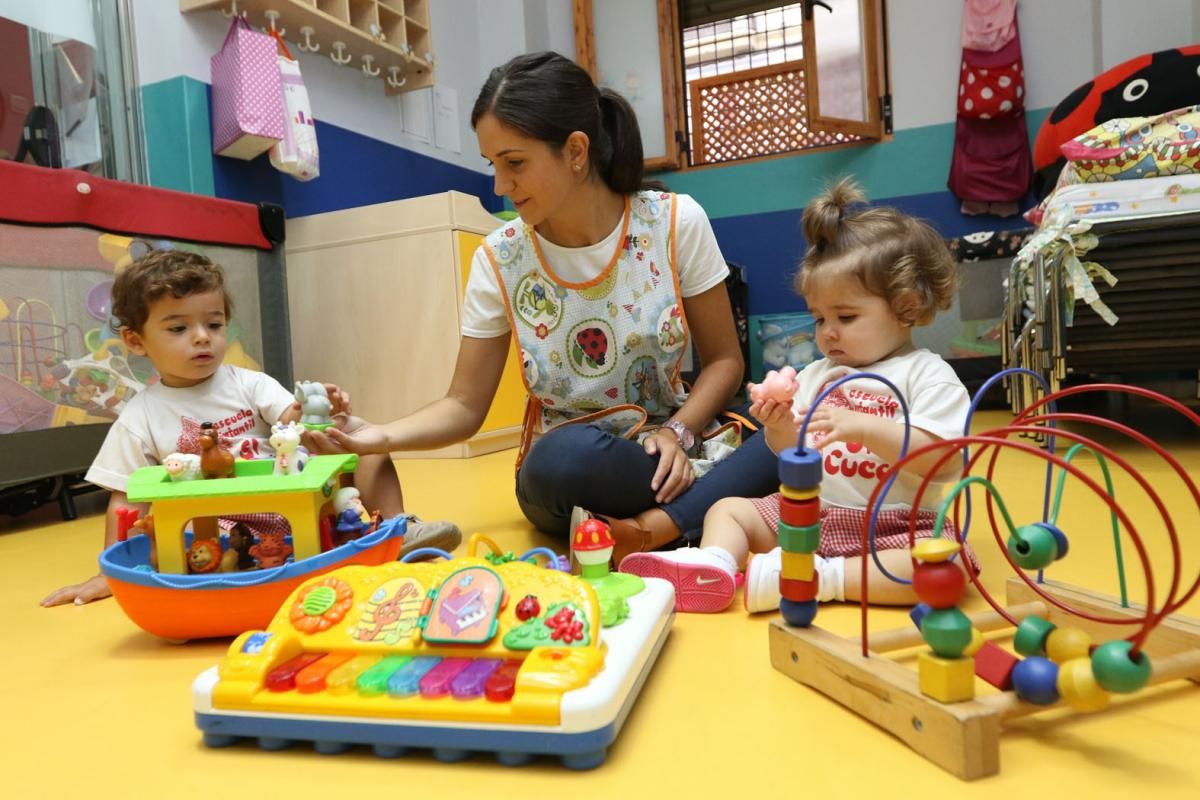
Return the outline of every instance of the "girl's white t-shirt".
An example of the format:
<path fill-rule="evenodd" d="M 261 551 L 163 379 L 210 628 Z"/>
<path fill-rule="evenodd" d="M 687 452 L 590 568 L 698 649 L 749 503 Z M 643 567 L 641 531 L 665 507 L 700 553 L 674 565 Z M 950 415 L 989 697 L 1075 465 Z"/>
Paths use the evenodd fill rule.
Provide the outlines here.
<path fill-rule="evenodd" d="M 729 273 L 707 215 L 693 197 L 677 194 L 676 239 L 676 262 L 682 298 L 696 296 L 723 282 Z M 477 338 L 493 338 L 507 333 L 510 329 L 502 287 L 481 245 L 474 254 L 463 302 L 462 335 Z M 597 277 L 612 260 L 623 225 L 623 218 L 602 241 L 590 246 L 578 248 L 561 247 L 534 233 L 546 261 L 557 277 L 568 283 L 585 283 Z"/>
<path fill-rule="evenodd" d="M 859 369 L 841 366 L 826 358 L 810 364 L 798 375 L 799 387 L 793 402 L 793 409 L 801 416 L 826 385 L 846 375 L 863 372 L 877 373 L 897 385 L 907 402 L 911 426 L 943 439 L 962 436 L 970 404 L 969 394 L 952 368 L 939 356 L 924 348 Z M 864 509 L 879 479 L 890 474 L 891 465 L 862 445 L 842 442 L 818 442 L 819 435 L 809 432 L 807 446 L 822 448 L 823 474 L 820 495 L 823 504 Z M 895 395 L 884 383 L 868 378 L 850 380 L 834 389 L 821 405 L 841 407 L 886 418 L 900 425 L 904 424 L 904 416 Z M 912 508 L 922 478 L 905 470 L 889 490 L 883 508 Z M 921 509 L 936 510 L 941 500 L 945 483 L 931 481 L 922 498 Z"/>

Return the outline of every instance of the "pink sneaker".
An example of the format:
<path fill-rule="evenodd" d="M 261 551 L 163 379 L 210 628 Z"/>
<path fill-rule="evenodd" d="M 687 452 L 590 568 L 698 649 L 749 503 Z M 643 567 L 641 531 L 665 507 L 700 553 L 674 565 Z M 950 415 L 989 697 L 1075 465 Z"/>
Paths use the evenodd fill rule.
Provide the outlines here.
<path fill-rule="evenodd" d="M 625 557 L 619 566 L 620 571 L 644 577 L 664 579 L 674 585 L 676 593 L 676 610 L 693 613 L 715 613 L 725 610 L 732 602 L 735 591 L 735 578 L 730 568 L 718 557 L 699 548 L 684 548 L 679 550 L 657 553 L 634 553 Z"/>

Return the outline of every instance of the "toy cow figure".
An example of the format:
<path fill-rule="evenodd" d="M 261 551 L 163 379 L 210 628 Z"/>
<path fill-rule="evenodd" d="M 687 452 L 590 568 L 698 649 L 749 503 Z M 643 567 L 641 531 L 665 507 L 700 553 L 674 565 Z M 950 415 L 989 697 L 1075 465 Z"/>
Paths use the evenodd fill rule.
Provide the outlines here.
<path fill-rule="evenodd" d="M 308 459 L 308 451 L 300 446 L 301 436 L 301 428 L 294 422 L 283 423 L 277 422 L 272 427 L 272 433 L 269 440 L 271 446 L 275 451 L 273 475 L 291 475 L 300 473 Z"/>

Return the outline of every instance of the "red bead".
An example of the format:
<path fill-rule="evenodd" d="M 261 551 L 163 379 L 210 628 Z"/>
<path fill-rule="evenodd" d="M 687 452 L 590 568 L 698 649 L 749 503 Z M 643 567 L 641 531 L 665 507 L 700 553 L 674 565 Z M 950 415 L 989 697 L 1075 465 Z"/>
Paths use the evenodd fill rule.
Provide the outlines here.
<path fill-rule="evenodd" d="M 820 502 L 818 497 L 808 500 L 797 501 L 781 496 L 779 502 L 781 520 L 794 527 L 802 528 L 820 522 Z"/>
<path fill-rule="evenodd" d="M 946 562 L 920 563 L 915 566 L 912 581 L 913 589 L 921 601 L 936 609 L 956 607 L 964 596 L 966 585 L 966 576 L 956 562 Z"/>
<path fill-rule="evenodd" d="M 1017 657 L 990 641 L 985 641 L 982 646 L 974 655 L 976 675 L 989 684 L 1001 690 L 1007 690 L 1012 688 L 1012 672 L 1019 660 Z"/>
<path fill-rule="evenodd" d="M 819 585 L 819 577 L 815 572 L 811 580 L 780 578 L 780 591 L 783 598 L 796 602 L 803 602 L 815 599 L 818 595 Z"/>

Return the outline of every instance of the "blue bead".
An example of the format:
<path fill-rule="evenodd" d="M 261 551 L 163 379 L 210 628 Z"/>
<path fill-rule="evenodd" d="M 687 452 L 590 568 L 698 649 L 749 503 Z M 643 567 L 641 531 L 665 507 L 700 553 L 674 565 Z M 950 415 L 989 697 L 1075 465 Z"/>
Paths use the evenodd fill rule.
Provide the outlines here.
<path fill-rule="evenodd" d="M 1012 671 L 1013 686 L 1018 696 L 1027 702 L 1037 705 L 1052 705 L 1061 699 L 1057 688 L 1058 665 L 1046 658 L 1039 656 L 1029 656 L 1019 661 Z"/>
<path fill-rule="evenodd" d="M 793 601 L 782 597 L 780 605 L 780 610 L 785 621 L 791 627 L 810 627 L 817 613 L 818 604 L 816 600 L 802 601 Z"/>
<path fill-rule="evenodd" d="M 806 448 L 802 450 L 795 448 L 787 448 L 778 455 L 778 474 L 781 484 L 792 489 L 803 490 L 818 488 L 821 482 L 822 474 L 822 454 L 817 450 Z"/>
<path fill-rule="evenodd" d="M 1069 547 L 1069 543 L 1067 538 L 1061 530 L 1052 524 L 1044 522 L 1039 522 L 1034 524 L 1049 530 L 1055 539 L 1057 547 L 1057 554 L 1054 560 L 1061 560 L 1067 554 Z"/>
<path fill-rule="evenodd" d="M 920 629 L 922 621 L 929 612 L 933 610 L 932 607 L 925 603 L 917 603 L 908 614 L 918 629 Z"/>

